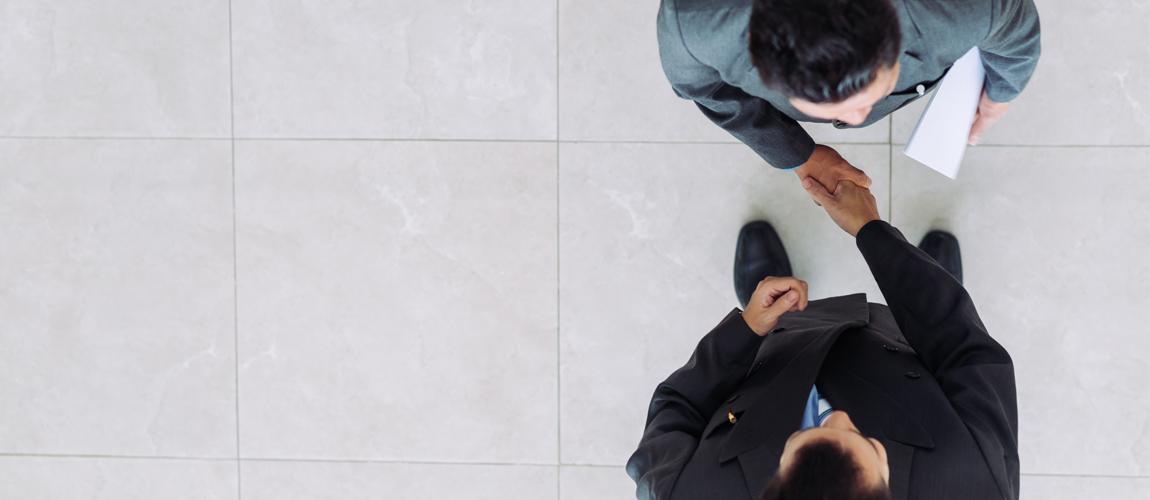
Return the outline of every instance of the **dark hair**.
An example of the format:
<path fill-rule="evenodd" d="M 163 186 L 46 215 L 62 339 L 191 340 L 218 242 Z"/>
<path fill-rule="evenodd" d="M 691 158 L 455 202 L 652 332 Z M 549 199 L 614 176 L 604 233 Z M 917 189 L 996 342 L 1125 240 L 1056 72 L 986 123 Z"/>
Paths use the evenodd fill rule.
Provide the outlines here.
<path fill-rule="evenodd" d="M 795 453 L 793 462 L 785 475 L 779 472 L 769 481 L 760 498 L 766 500 L 890 500 L 889 486 L 882 482 L 876 486 L 866 484 L 861 468 L 849 453 L 837 444 L 823 438 L 806 444 Z"/>
<path fill-rule="evenodd" d="M 871 84 L 879 69 L 893 67 L 899 57 L 901 38 L 898 17 L 891 0 L 754 0 L 749 26 L 749 48 L 752 61 L 765 85 L 790 97 L 800 98 L 815 103 L 833 103 L 845 100 Z"/>

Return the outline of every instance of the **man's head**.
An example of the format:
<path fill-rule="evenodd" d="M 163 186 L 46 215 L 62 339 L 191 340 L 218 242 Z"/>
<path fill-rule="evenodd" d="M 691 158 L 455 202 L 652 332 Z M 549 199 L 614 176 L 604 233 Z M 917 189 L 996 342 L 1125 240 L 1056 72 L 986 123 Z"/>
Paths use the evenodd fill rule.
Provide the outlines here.
<path fill-rule="evenodd" d="M 791 499 L 820 500 L 828 498 L 848 500 L 889 500 L 889 468 L 885 449 L 879 441 L 862 436 L 845 412 L 835 411 L 822 426 L 796 432 L 787 440 L 780 462 L 780 467 L 763 492 L 761 500 Z"/>
<path fill-rule="evenodd" d="M 796 109 L 811 117 L 838 120 L 854 125 L 862 124 L 875 103 L 893 91 L 898 79 L 901 36 L 897 14 L 890 0 L 754 0 L 748 34 L 751 59 L 766 86 L 785 95 Z"/>

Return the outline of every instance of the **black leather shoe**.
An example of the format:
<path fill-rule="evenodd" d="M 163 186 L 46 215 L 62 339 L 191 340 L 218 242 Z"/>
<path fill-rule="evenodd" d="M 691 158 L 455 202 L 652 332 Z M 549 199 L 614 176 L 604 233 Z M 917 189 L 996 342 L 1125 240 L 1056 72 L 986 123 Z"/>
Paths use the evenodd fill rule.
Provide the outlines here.
<path fill-rule="evenodd" d="M 946 231 L 934 230 L 926 234 L 918 247 L 931 257 L 962 285 L 963 279 L 960 248 L 956 237 Z"/>
<path fill-rule="evenodd" d="M 771 225 L 764 221 L 754 221 L 745 225 L 740 231 L 737 244 L 734 268 L 734 281 L 736 293 L 741 306 L 745 309 L 759 282 L 768 276 L 783 277 L 792 276 L 792 269 L 784 247 L 779 237 Z"/>

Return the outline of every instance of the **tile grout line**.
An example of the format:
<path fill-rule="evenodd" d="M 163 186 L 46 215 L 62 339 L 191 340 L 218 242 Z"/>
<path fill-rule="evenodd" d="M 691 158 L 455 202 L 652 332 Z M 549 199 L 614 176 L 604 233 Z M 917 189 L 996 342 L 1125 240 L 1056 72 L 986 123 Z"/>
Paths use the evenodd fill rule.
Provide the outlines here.
<path fill-rule="evenodd" d="M 40 453 L 0 453 L 0 457 L 46 458 L 61 458 L 68 459 L 72 458 L 87 459 L 111 459 L 134 460 L 183 460 L 198 461 L 229 462 L 237 460 L 232 457 L 189 457 L 167 456 L 122 455 L 90 454 L 62 454 Z"/>
<path fill-rule="evenodd" d="M 217 141 L 320 142 L 452 142 L 475 143 L 506 143 L 621 144 L 690 145 L 711 145 L 742 146 L 740 142 L 700 141 L 605 140 L 515 139 L 477 139 L 455 138 L 364 138 L 330 137 L 324 138 L 310 137 L 188 137 L 166 136 L 149 137 L 145 136 L 38 136 L 0 135 L 0 140 L 106 140 L 110 141 L 155 140 L 190 141 Z M 977 148 L 1039 148 L 1062 149 L 1150 149 L 1150 144 L 1121 144 L 1117 145 L 1075 144 L 1048 145 L 1036 144 L 982 144 Z M 842 145 L 904 145 L 889 140 L 874 142 L 828 142 L 825 144 Z"/>
<path fill-rule="evenodd" d="M 236 189 L 236 169 L 235 152 L 236 146 L 234 88 L 234 71 L 232 1 L 228 0 L 229 89 L 230 114 L 232 185 L 233 241 L 233 320 L 234 343 L 233 347 L 235 383 L 235 393 L 236 453 L 235 457 L 237 478 L 237 500 L 242 500 L 242 465 L 240 445 L 240 407 L 238 313 L 238 239 Z"/>
<path fill-rule="evenodd" d="M 549 463 L 485 462 L 418 461 L 414 460 L 329 459 L 281 458 L 262 457 L 241 458 L 239 461 L 254 462 L 315 463 L 348 464 L 407 465 L 484 466 L 531 467 L 551 468 L 557 465 Z M 87 459 L 154 460 L 180 460 L 218 462 L 229 462 L 237 459 L 230 457 L 185 457 L 163 456 L 121 455 L 79 454 L 0 453 L 0 457 L 66 459 L 72 458 Z M 1020 476 L 1043 477 L 1089 478 L 1122 479 L 1150 479 L 1150 475 L 1071 474 L 1049 473 L 1024 473 Z M 566 463 L 560 467 L 570 467 L 624 469 L 625 465 Z"/>
<path fill-rule="evenodd" d="M 556 134 L 555 139 L 556 163 L 556 304 L 556 441 L 556 500 L 561 500 L 562 482 L 561 476 L 562 468 L 562 415 L 561 392 L 561 369 L 562 365 L 561 348 L 561 299 L 560 295 L 561 265 L 561 191 L 560 158 L 561 141 L 560 126 L 561 122 L 560 87 L 560 22 L 561 0 L 556 0 L 555 32 L 556 36 L 556 57 L 555 61 L 556 77 Z"/>

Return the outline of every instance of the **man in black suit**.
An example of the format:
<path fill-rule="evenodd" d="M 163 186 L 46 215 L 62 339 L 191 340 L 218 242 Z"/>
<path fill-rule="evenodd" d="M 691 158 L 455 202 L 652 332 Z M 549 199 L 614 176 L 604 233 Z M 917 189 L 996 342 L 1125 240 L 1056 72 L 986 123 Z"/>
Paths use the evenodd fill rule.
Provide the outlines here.
<path fill-rule="evenodd" d="M 864 293 L 807 302 L 807 284 L 791 276 L 786 254 L 775 232 L 765 222 L 749 223 L 740 234 L 735 271 L 736 288 L 745 310 L 735 309 L 701 340 L 690 361 L 658 386 L 650 403 L 645 433 L 627 464 L 627 473 L 637 482 L 639 499 L 855 498 L 860 499 L 1018 499 L 1019 488 L 1015 381 L 1011 356 L 988 334 L 963 286 L 957 241 L 946 233 L 932 232 L 918 249 L 881 218 L 870 190 L 842 180 L 832 194 L 808 178 L 803 187 L 855 241 L 889 305 L 868 304 Z"/>
<path fill-rule="evenodd" d="M 677 96 L 692 100 L 711 121 L 722 127 L 776 168 L 796 171 L 800 178 L 812 177 L 831 191 L 841 178 L 869 188 L 869 178 L 826 145 L 816 145 L 797 121 L 832 123 L 837 128 L 866 127 L 931 91 L 957 59 L 973 47 L 979 47 L 987 77 L 968 140 L 975 145 L 984 131 L 1007 111 L 1010 102 L 1022 92 L 1036 67 L 1041 52 L 1039 16 L 1032 0 L 662 0 L 656 24 L 662 67 Z"/>

